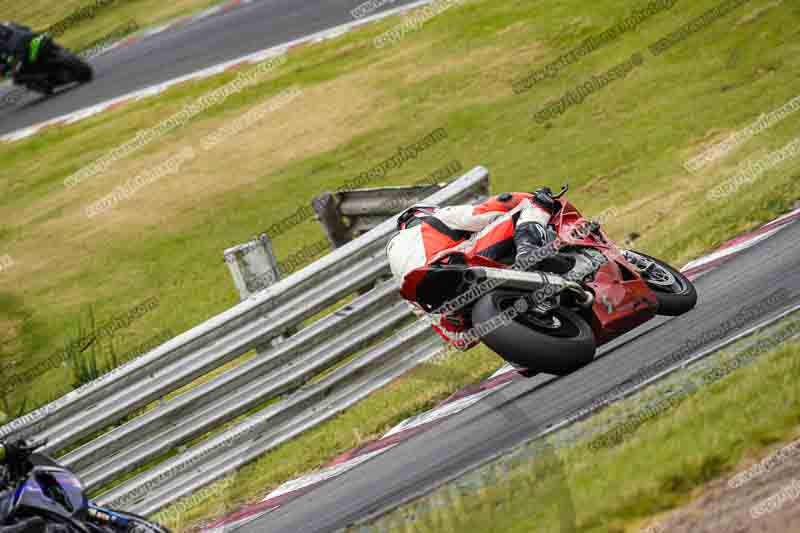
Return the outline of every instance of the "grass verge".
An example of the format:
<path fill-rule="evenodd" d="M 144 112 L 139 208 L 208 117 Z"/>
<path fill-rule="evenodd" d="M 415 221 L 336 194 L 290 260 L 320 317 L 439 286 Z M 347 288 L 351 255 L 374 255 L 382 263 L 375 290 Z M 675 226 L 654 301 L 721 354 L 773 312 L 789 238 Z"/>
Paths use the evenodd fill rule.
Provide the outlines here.
<path fill-rule="evenodd" d="M 484 469 L 495 473 L 494 481 L 454 483 L 395 511 L 358 531 L 412 531 L 419 532 L 494 531 L 513 532 L 560 531 L 565 508 L 574 509 L 575 531 L 623 533 L 637 531 L 652 517 L 681 505 L 700 494 L 708 482 L 739 470 L 741 466 L 800 436 L 800 394 L 793 384 L 800 375 L 800 340 L 785 342 L 721 377 L 714 370 L 731 368 L 730 362 L 748 352 L 745 340 L 637 395 L 616 404 L 579 425 L 576 432 L 588 431 L 593 437 L 582 439 L 558 451 L 558 470 L 536 455 L 508 470 L 492 465 Z M 670 403 L 670 408 L 638 425 L 610 444 L 601 437 L 620 428 L 651 402 L 697 381 L 708 384 Z M 782 327 L 792 327 L 795 336 L 800 327 L 797 317 L 784 320 Z M 463 486 L 472 487 L 468 494 L 461 491 Z"/>

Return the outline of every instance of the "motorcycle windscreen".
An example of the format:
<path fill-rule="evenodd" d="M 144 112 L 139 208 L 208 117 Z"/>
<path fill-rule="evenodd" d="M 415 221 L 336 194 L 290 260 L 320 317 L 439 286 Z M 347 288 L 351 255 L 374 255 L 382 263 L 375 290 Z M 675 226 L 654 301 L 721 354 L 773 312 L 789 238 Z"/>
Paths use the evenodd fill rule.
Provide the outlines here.
<path fill-rule="evenodd" d="M 66 517 L 82 516 L 88 508 L 88 502 L 82 485 L 77 477 L 65 470 L 46 468 L 35 468 L 29 477 L 18 490 L 12 512 L 16 514 L 31 511 L 44 511 Z"/>

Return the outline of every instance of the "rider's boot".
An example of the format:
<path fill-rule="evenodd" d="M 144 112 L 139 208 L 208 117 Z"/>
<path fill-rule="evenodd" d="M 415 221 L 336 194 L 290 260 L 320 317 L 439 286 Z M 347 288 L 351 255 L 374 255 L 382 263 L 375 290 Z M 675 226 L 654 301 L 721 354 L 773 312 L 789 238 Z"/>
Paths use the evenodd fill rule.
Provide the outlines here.
<path fill-rule="evenodd" d="M 515 228 L 514 237 L 517 252 L 514 265 L 515 269 L 528 271 L 541 270 L 556 273 L 567 273 L 573 266 L 571 261 L 558 254 L 558 247 L 548 246 L 548 232 L 540 222 L 519 222 Z"/>

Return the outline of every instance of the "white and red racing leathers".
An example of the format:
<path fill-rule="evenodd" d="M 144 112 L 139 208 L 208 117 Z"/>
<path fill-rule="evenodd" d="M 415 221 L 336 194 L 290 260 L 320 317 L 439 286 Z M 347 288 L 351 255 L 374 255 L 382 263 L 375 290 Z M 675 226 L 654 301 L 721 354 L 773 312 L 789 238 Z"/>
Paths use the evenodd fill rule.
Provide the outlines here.
<path fill-rule="evenodd" d="M 416 300 L 416 290 L 427 267 L 454 252 L 471 252 L 497 261 L 513 255 L 515 249 L 512 234 L 504 225 L 534 222 L 546 227 L 552 217 L 550 212 L 532 201 L 533 195 L 528 193 L 504 193 L 477 205 L 463 205 L 439 208 L 430 213 L 421 214 L 419 222 L 399 231 L 389 242 L 387 249 L 392 274 L 400 289 L 401 295 L 415 305 L 415 311 L 428 317 L 434 329 L 450 344 L 465 351 L 478 342 L 463 343 L 458 336 L 465 330 L 463 324 L 454 322 L 450 316 L 433 312 L 424 312 Z M 499 239 L 495 231 L 501 232 L 504 237 Z"/>

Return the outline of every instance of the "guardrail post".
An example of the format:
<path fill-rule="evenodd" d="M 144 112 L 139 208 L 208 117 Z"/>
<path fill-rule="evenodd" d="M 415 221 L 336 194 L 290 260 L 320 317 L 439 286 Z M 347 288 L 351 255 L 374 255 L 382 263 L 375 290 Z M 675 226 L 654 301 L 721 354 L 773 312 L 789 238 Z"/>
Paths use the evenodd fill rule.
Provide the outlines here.
<path fill-rule="evenodd" d="M 330 192 L 327 192 L 312 199 L 312 207 L 328 238 L 334 248 L 338 248 L 354 238 L 348 226 L 343 222 L 336 195 Z"/>
<path fill-rule="evenodd" d="M 281 270 L 273 251 L 271 240 L 265 233 L 259 237 L 246 243 L 232 247 L 224 251 L 224 258 L 233 278 L 236 287 L 240 295 L 240 300 L 246 300 L 253 294 L 265 289 L 280 280 Z M 281 336 L 271 340 L 271 346 L 276 346 L 285 340 L 286 336 Z M 259 354 L 270 346 L 256 349 Z"/>

